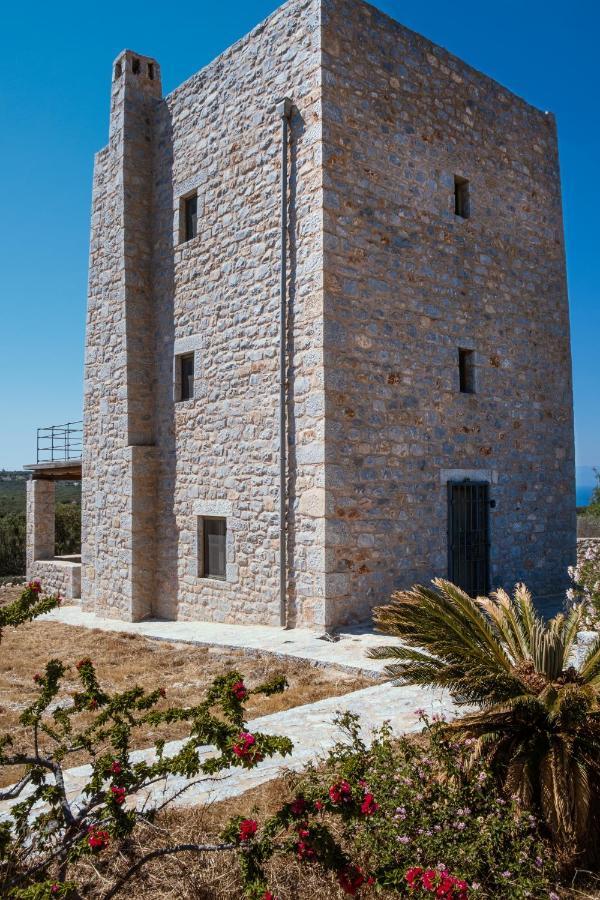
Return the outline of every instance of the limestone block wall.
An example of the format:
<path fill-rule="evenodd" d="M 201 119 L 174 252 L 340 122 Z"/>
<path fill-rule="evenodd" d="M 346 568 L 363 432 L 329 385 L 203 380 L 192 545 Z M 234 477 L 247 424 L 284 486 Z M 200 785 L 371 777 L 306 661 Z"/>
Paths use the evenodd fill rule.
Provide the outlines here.
<path fill-rule="evenodd" d="M 326 530 L 328 618 L 337 623 L 366 615 L 395 588 L 447 574 L 447 471 L 485 474 L 497 507 L 490 511 L 492 584 L 509 586 L 522 579 L 539 595 L 561 592 L 576 547 L 570 347 L 556 134 L 554 117 L 534 108 L 482 74 L 359 0 L 323 0 L 324 313 L 327 524 Z M 475 351 L 477 394 L 459 393 L 458 347 Z M 454 214 L 454 175 L 469 179 L 471 215 L 467 220 Z"/>
<path fill-rule="evenodd" d="M 28 580 L 34 577 L 34 563 L 39 560 L 45 560 L 52 559 L 55 554 L 55 484 L 53 480 L 31 479 L 26 482 L 26 571 Z"/>
<path fill-rule="evenodd" d="M 151 272 L 152 248 L 152 113 L 161 96 L 160 68 L 154 61 L 126 50 L 116 61 L 113 70 L 109 145 L 96 156 L 92 211 L 84 395 L 84 449 L 82 465 L 82 588 L 84 604 L 108 615 L 138 619 L 150 613 L 154 591 L 156 483 L 152 480 L 155 433 L 154 408 L 154 323 Z"/>
<path fill-rule="evenodd" d="M 293 0 L 164 99 L 155 116 L 154 195 L 155 199 L 154 294 L 156 314 L 158 498 L 158 536 L 155 614 L 171 618 L 209 618 L 217 621 L 279 624 L 278 318 L 279 314 L 281 125 L 275 104 L 287 94 L 293 101 L 290 159 L 290 296 L 289 365 L 290 464 L 289 623 L 324 623 L 324 447 L 322 327 L 320 5 L 316 0 Z M 198 518 L 206 508 L 227 509 L 227 580 L 198 578 Z M 195 354 L 195 397 L 190 401 L 173 403 L 173 356 L 183 351 Z M 185 196 L 198 197 L 198 235 L 188 242 L 181 242 L 179 217 Z"/>
<path fill-rule="evenodd" d="M 275 106 L 286 95 L 293 100 L 289 165 L 289 537 L 288 624 L 328 627 L 362 619 L 395 588 L 447 573 L 447 481 L 454 477 L 484 478 L 491 483 L 491 561 L 493 585 L 525 580 L 539 596 L 561 592 L 576 547 L 570 351 L 555 121 L 454 57 L 358 0 L 290 0 L 256 29 L 163 99 L 158 62 L 125 50 L 113 71 L 110 141 L 95 163 L 86 354 L 83 484 L 82 591 L 84 605 L 108 615 L 137 619 L 149 616 L 279 624 L 278 368 L 281 126 Z M 199 577 L 199 520 L 209 514 L 227 519 L 226 576 L 224 581 Z M 477 392 L 464 395 L 458 390 L 458 348 L 474 351 Z M 194 397 L 179 402 L 176 354 L 194 355 Z M 454 176 L 469 179 L 471 216 L 465 220 L 454 214 Z M 197 236 L 183 241 L 185 200 L 197 199 Z"/>
<path fill-rule="evenodd" d="M 39 579 L 42 585 L 45 594 L 58 594 L 65 599 L 79 599 L 81 595 L 81 564 L 66 560 L 55 559 L 51 560 L 38 560 L 34 562 L 28 572 L 28 579 Z"/>

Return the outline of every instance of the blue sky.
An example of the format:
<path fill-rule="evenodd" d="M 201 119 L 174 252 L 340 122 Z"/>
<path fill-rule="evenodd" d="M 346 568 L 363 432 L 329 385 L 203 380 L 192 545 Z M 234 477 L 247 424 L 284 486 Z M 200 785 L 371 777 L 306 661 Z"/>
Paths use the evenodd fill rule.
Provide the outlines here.
<path fill-rule="evenodd" d="M 170 91 L 270 13 L 278 2 L 180 3 L 174 6 L 148 0 L 142 5 L 105 0 L 100 4 L 64 2 L 56 4 L 33 2 L 5 4 L 0 21 L 0 53 L 3 84 L 0 93 L 0 209 L 0 467 L 17 468 L 34 458 L 35 427 L 80 418 L 89 221 L 93 153 L 106 144 L 111 62 L 125 46 L 159 59 L 165 92 Z M 600 114 L 597 101 L 600 6 L 595 0 L 504 0 L 490 4 L 476 0 L 377 1 L 376 6 L 453 52 L 537 106 L 555 112 L 558 121 L 565 213 L 574 367 L 577 461 L 582 466 L 600 465 L 600 299 L 598 249 Z"/>

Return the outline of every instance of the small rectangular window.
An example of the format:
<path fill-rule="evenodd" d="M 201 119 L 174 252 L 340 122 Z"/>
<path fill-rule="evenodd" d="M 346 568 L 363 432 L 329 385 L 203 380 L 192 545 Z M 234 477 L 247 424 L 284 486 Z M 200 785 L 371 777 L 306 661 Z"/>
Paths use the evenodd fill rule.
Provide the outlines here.
<path fill-rule="evenodd" d="M 226 537 L 227 531 L 225 518 L 204 517 L 199 522 L 202 535 L 202 554 L 201 577 L 225 580 L 226 576 Z"/>
<path fill-rule="evenodd" d="M 197 233 L 197 195 L 193 195 L 185 199 L 183 203 L 184 226 L 183 233 L 183 240 L 188 241 L 196 237 Z"/>
<path fill-rule="evenodd" d="M 178 370 L 177 375 L 177 379 L 179 383 L 178 400 L 183 401 L 193 399 L 194 395 L 194 353 L 188 353 L 177 357 L 177 364 Z"/>
<path fill-rule="evenodd" d="M 459 349 L 459 376 L 460 392 L 465 393 L 475 393 L 475 380 L 474 357 L 474 351 L 465 349 Z"/>
<path fill-rule="evenodd" d="M 454 195 L 455 215 L 465 218 L 469 218 L 470 214 L 469 193 L 469 181 L 463 177 L 454 175 Z"/>

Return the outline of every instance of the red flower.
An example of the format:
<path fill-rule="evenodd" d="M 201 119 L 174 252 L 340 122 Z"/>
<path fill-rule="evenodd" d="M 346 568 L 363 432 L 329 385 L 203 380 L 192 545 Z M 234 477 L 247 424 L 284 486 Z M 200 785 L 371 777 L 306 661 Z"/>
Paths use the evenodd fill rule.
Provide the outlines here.
<path fill-rule="evenodd" d="M 238 681 L 232 685 L 231 690 L 232 694 L 240 701 L 246 698 L 248 691 L 243 682 L 244 681 Z"/>
<path fill-rule="evenodd" d="M 59 892 L 60 888 L 58 884 L 54 882 L 51 886 L 50 890 L 52 894 L 55 894 Z"/>
<path fill-rule="evenodd" d="M 302 815 L 306 809 L 306 803 L 305 799 L 301 796 L 297 796 L 294 801 L 290 805 L 290 810 L 294 816 L 298 816 Z"/>
<path fill-rule="evenodd" d="M 278 900 L 273 893 L 269 890 L 267 890 L 263 895 L 263 900 Z"/>
<path fill-rule="evenodd" d="M 80 670 L 85 666 L 89 664 L 91 665 L 91 661 L 90 657 L 86 657 L 81 659 L 76 663 L 76 666 L 77 670 Z"/>
<path fill-rule="evenodd" d="M 414 885 L 419 879 L 423 871 L 422 867 L 414 866 L 406 871 L 405 878 L 410 887 L 413 887 Z"/>
<path fill-rule="evenodd" d="M 243 760 L 249 760 L 253 762 L 258 762 L 263 759 L 263 756 L 255 746 L 256 741 L 255 736 L 249 733 L 243 732 L 239 736 L 237 743 L 233 744 L 232 750 L 237 757 Z"/>
<path fill-rule="evenodd" d="M 34 682 L 36 683 L 40 683 L 43 681 L 43 677 L 40 673 L 36 673 L 33 677 Z"/>
<path fill-rule="evenodd" d="M 322 800 L 315 800 L 314 805 L 316 810 L 319 811 L 323 809 L 325 805 Z"/>
<path fill-rule="evenodd" d="M 300 860 L 307 859 L 313 859 L 315 856 L 315 850 L 304 840 L 299 840 L 296 846 L 297 855 Z M 308 832 L 306 832 L 304 836 L 308 836 Z"/>
<path fill-rule="evenodd" d="M 117 805 L 121 805 L 125 802 L 126 792 L 125 788 L 114 785 L 112 785 L 110 789 L 113 796 L 113 800 Z"/>
<path fill-rule="evenodd" d="M 39 579 L 34 579 L 27 584 L 27 589 L 37 594 L 41 593 L 42 589 L 41 583 Z"/>
<path fill-rule="evenodd" d="M 365 875 L 359 867 L 355 866 L 349 866 L 338 873 L 338 882 L 345 893 L 352 896 L 356 895 L 361 887 L 366 883 L 370 884 L 374 883 L 374 879 Z"/>
<path fill-rule="evenodd" d="M 364 795 L 364 799 L 361 805 L 361 813 L 367 816 L 372 815 L 376 812 L 379 807 L 379 804 L 375 802 L 373 795 L 370 792 Z"/>
<path fill-rule="evenodd" d="M 239 835 L 240 841 L 244 842 L 253 837 L 257 830 L 258 824 L 255 820 L 245 819 L 240 822 L 239 829 Z"/>
<path fill-rule="evenodd" d="M 110 772 L 115 775 L 119 775 L 122 771 L 122 767 L 119 761 L 115 760 L 111 765 Z"/>
<path fill-rule="evenodd" d="M 420 867 L 412 867 L 405 873 L 405 878 L 411 890 L 421 887 L 425 891 L 447 900 L 468 900 L 468 883 L 452 875 L 446 870 L 432 869 L 424 870 Z"/>
<path fill-rule="evenodd" d="M 424 888 L 429 891 L 433 890 L 435 886 L 438 873 L 436 870 L 429 869 L 424 872 L 422 876 L 422 883 Z"/>
<path fill-rule="evenodd" d="M 351 787 L 347 781 L 343 780 L 332 785 L 329 790 L 329 796 L 332 802 L 336 805 L 340 805 L 349 802 L 351 799 Z"/>
<path fill-rule="evenodd" d="M 94 850 L 101 850 L 108 846 L 109 842 L 109 835 L 107 831 L 99 828 L 96 826 L 91 825 L 88 829 L 88 838 L 87 836 L 88 845 Z"/>
<path fill-rule="evenodd" d="M 164 688 L 160 688 L 159 690 L 159 694 L 162 698 L 166 698 L 166 691 Z"/>
<path fill-rule="evenodd" d="M 91 710 L 96 710 L 98 707 L 98 701 L 94 698 L 92 698 L 89 702 L 87 707 Z"/>

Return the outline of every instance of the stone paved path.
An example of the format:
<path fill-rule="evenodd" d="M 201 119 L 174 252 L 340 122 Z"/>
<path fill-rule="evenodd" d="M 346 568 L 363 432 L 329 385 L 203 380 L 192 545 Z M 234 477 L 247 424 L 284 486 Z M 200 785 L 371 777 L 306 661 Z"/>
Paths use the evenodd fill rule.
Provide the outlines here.
<path fill-rule="evenodd" d="M 293 755 L 284 759 L 277 757 L 265 760 L 252 770 L 234 768 L 218 778 L 191 785 L 184 777 L 169 778 L 167 782 L 155 785 L 149 796 L 136 796 L 139 808 L 147 802 L 153 804 L 172 796 L 174 805 L 189 806 L 221 800 L 238 795 L 254 787 L 279 776 L 286 770 L 299 771 L 310 761 L 324 755 L 341 735 L 333 721 L 337 712 L 348 710 L 360 716 L 363 737 L 368 743 L 370 732 L 388 720 L 396 734 L 415 732 L 420 728 L 417 711 L 420 707 L 430 714 L 440 714 L 452 717 L 455 712 L 450 698 L 440 693 L 420 688 L 396 687 L 389 683 L 383 683 L 339 697 L 329 698 L 313 703 L 258 718 L 249 723 L 249 730 L 290 737 L 294 745 Z M 91 766 L 82 766 L 65 771 L 65 783 L 70 800 L 76 800 L 90 773 Z M 152 751 L 142 750 L 132 754 L 133 760 L 152 759 Z M 179 748 L 182 742 L 176 741 L 166 745 L 165 755 L 173 755 Z M 0 821 L 5 818 L 11 802 L 0 803 Z M 211 754 L 212 748 L 206 747 L 201 749 L 203 758 Z"/>
<path fill-rule="evenodd" d="M 324 639 L 316 632 L 305 629 L 290 629 L 253 625 L 235 625 L 196 621 L 191 622 L 151 620 L 135 623 L 100 617 L 77 606 L 63 606 L 41 618 L 77 626 L 119 632 L 134 633 L 161 640 L 240 649 L 250 653 L 269 653 L 282 657 L 291 657 L 309 661 L 317 665 L 334 665 L 350 671 L 358 670 L 365 674 L 379 675 L 385 665 L 383 661 L 367 659 L 366 652 L 369 647 L 398 643 L 395 638 L 378 634 L 366 628 L 347 629 L 339 634 L 339 640 L 332 642 Z"/>

